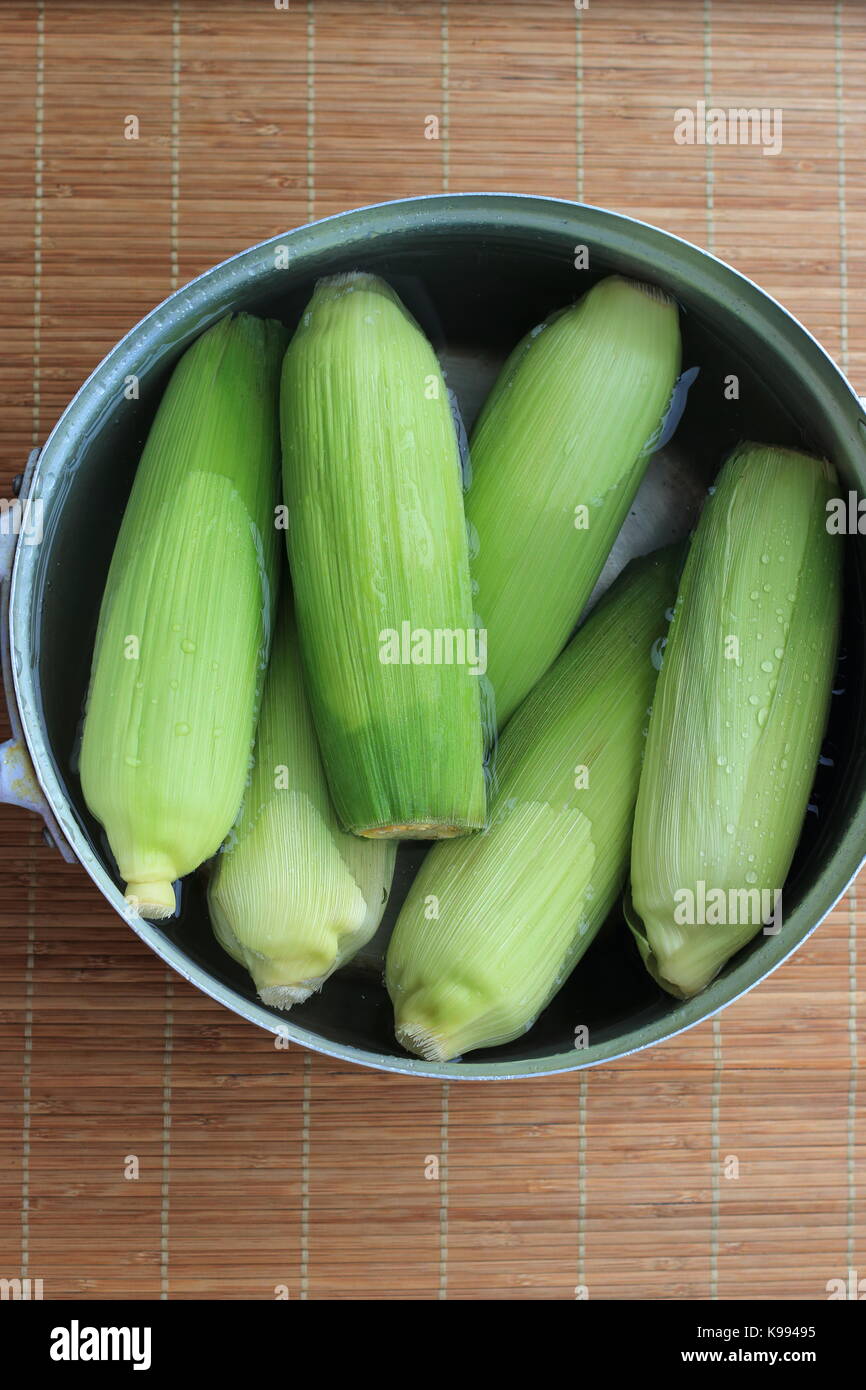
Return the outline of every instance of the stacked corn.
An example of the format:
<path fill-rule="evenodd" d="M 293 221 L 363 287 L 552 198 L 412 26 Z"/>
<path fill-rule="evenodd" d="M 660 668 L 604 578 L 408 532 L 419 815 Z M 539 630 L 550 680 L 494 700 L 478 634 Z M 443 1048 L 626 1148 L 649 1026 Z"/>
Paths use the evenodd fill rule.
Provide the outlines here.
<path fill-rule="evenodd" d="M 174 882 L 216 854 L 208 895 L 216 938 L 249 972 L 264 1003 L 279 1009 L 304 1001 L 369 941 L 385 911 L 399 838 L 437 839 L 408 893 L 388 950 L 386 973 L 401 1044 L 435 1062 L 521 1035 L 568 977 L 615 905 L 631 867 L 625 914 L 645 966 L 664 989 L 685 997 L 701 989 L 766 923 L 792 864 L 827 716 L 840 619 L 840 555 L 824 515 L 836 478 L 830 463 L 793 450 L 746 443 L 725 463 L 690 543 L 633 562 L 569 642 L 662 432 L 681 362 L 676 304 L 656 288 L 612 275 L 531 333 L 510 356 L 472 434 L 472 484 L 465 498 L 460 449 L 444 380 L 432 346 L 391 287 L 374 275 L 355 271 L 318 282 L 289 346 L 281 326 L 240 314 L 204 332 L 176 366 L 148 438 L 116 547 L 100 615 L 83 738 L 80 778 L 89 807 L 103 824 L 132 908 L 151 918 L 174 911 Z M 278 581 L 278 394 L 289 567 L 259 715 Z M 483 710 L 491 687 L 501 734 L 488 807 Z M 744 919 L 730 914 L 731 897 L 760 902 Z M 692 909 L 711 895 L 715 914 L 699 921 Z"/>

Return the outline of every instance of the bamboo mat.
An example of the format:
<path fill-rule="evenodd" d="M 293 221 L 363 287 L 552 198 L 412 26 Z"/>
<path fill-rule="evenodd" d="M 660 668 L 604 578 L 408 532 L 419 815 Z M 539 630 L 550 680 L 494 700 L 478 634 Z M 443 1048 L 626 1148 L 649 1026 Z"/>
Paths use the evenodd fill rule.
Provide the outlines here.
<path fill-rule="evenodd" d="M 850 892 L 798 956 L 721 1017 L 649 1052 L 591 1072 L 530 1083 L 443 1085 L 357 1070 L 274 1042 L 173 976 L 108 909 L 84 874 L 42 844 L 36 819 L 0 806 L 0 1277 L 42 1279 L 44 1297 L 310 1299 L 826 1298 L 826 1281 L 866 1270 L 866 1080 L 857 1077 L 864 1010 L 866 878 Z M 443 190 L 505 189 L 577 198 L 639 216 L 707 246 L 765 286 L 803 320 L 866 393 L 866 5 L 633 0 L 368 3 L 327 0 L 169 0 L 141 5 L 25 0 L 0 4 L 2 38 L 0 218 L 2 493 L 98 358 L 170 288 L 247 245 L 312 218 L 378 199 Z M 769 158 L 758 147 L 675 145 L 672 111 L 699 102 L 784 109 L 784 151 Z M 423 138 L 429 114 L 440 118 L 439 140 Z M 139 139 L 123 138 L 128 115 L 139 117 Z"/>

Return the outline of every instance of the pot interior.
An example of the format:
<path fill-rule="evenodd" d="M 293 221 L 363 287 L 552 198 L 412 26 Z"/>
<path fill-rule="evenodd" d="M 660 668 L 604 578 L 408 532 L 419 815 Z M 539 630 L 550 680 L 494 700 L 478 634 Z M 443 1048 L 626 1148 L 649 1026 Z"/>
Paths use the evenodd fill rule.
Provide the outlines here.
<path fill-rule="evenodd" d="M 605 251 L 601 238 L 591 239 L 589 270 L 575 270 L 573 247 L 580 238 L 579 224 L 541 230 L 491 220 L 486 229 L 416 223 L 378 236 L 337 237 L 325 222 L 305 233 L 310 248 L 277 271 L 262 256 L 219 303 L 209 298 L 206 281 L 175 317 L 169 308 L 138 347 L 139 399 L 107 398 L 96 427 L 80 438 L 72 426 L 60 426 L 67 457 L 46 525 L 31 617 L 46 735 L 59 778 L 94 853 L 114 882 L 119 882 L 101 829 L 87 811 L 74 768 L 97 616 L 110 558 L 136 465 L 163 386 L 177 356 L 199 330 L 231 306 L 297 323 L 319 275 L 361 268 L 377 272 L 393 284 L 438 349 L 468 428 L 505 357 L 525 332 L 611 271 L 655 278 L 676 294 L 683 311 L 683 369 L 698 368 L 677 433 L 650 468 L 601 583 L 607 585 L 626 559 L 688 532 L 722 459 L 739 440 L 747 438 L 827 453 L 841 466 L 845 488 L 857 485 L 832 429 L 818 424 L 801 384 L 784 359 L 746 330 L 736 309 L 736 297 L 691 295 L 686 268 L 673 257 L 655 269 L 636 229 L 632 251 Z M 471 1062 L 515 1063 L 557 1057 L 566 1066 L 577 1025 L 587 1025 L 593 1048 L 670 1017 L 674 1032 L 678 1006 L 645 973 L 618 908 L 577 969 L 529 1033 L 503 1047 L 471 1054 Z M 803 833 L 783 898 L 787 920 L 821 872 L 863 798 L 863 602 L 859 547 L 848 540 L 844 628 L 830 722 Z M 285 1016 L 274 1010 L 274 1024 L 288 1020 L 327 1040 L 393 1058 L 405 1056 L 393 1040 L 390 1005 L 381 982 L 382 947 L 426 846 L 401 846 L 394 889 L 382 930 L 357 962 L 330 979 L 322 993 Z M 255 1001 L 250 978 L 218 947 L 209 930 L 202 878 L 184 881 L 179 917 L 156 927 L 209 977 Z M 756 978 L 768 939 L 760 936 L 739 956 L 756 956 Z M 726 399 L 725 383 L 736 374 L 740 398 Z"/>

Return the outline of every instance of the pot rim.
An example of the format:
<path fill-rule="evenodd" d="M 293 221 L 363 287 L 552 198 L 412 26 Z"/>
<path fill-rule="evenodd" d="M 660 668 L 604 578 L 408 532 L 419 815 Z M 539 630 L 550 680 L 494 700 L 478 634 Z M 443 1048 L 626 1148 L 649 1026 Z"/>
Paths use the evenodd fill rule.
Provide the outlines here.
<path fill-rule="evenodd" d="M 50 432 L 33 469 L 28 495 L 42 497 L 46 527 L 58 496 L 70 446 L 99 425 L 105 403 L 154 339 L 161 339 L 166 327 L 193 316 L 224 313 L 215 300 L 252 286 L 263 269 L 273 269 L 272 249 L 289 239 L 314 252 L 324 226 L 332 232 L 331 252 L 413 227 L 490 230 L 491 224 L 532 226 L 560 216 L 563 234 L 573 216 L 602 224 L 605 251 L 629 253 L 628 239 L 640 228 L 642 253 L 651 245 L 669 270 L 695 269 L 709 292 L 721 280 L 730 299 L 736 291 L 743 317 L 755 316 L 770 335 L 787 335 L 786 345 L 794 373 L 809 366 L 813 390 L 819 387 L 842 421 L 847 413 L 852 445 L 862 447 L 863 407 L 846 377 L 816 338 L 772 296 L 721 259 L 689 241 L 648 222 L 590 204 L 528 194 L 485 191 L 395 199 L 341 212 L 275 235 L 222 261 L 176 290 L 141 319 L 109 351 L 75 393 Z M 9 620 L 13 692 L 38 783 L 75 855 L 114 910 L 165 963 L 206 994 L 246 1020 L 321 1054 L 378 1070 L 442 1080 L 498 1080 L 562 1074 L 616 1060 L 676 1036 L 719 1013 L 772 973 L 808 939 L 837 903 L 866 860 L 865 804 L 858 805 L 829 863 L 823 866 L 779 935 L 769 937 L 763 953 L 746 957 L 691 1000 L 676 1001 L 663 1017 L 583 1050 L 520 1061 L 435 1063 L 378 1053 L 327 1039 L 273 1012 L 213 977 L 155 925 L 136 917 L 92 850 L 64 790 L 42 722 L 32 622 L 40 546 L 17 545 L 9 589 Z M 866 491 L 866 463 L 861 481 Z"/>

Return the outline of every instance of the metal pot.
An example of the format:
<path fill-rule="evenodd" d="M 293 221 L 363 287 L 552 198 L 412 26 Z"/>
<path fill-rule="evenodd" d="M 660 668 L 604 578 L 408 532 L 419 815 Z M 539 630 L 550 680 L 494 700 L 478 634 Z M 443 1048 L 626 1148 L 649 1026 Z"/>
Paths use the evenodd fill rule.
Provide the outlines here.
<path fill-rule="evenodd" d="M 126 907 L 102 833 L 84 805 L 74 763 L 99 602 L 133 473 L 163 385 L 178 355 L 198 333 L 227 311 L 243 308 L 296 322 L 318 275 L 361 267 L 380 272 L 395 285 L 439 349 L 468 424 L 506 354 L 525 330 L 612 270 L 658 282 L 676 295 L 683 309 L 684 367 L 700 366 L 675 442 L 654 463 L 600 583 L 607 584 L 629 555 L 688 531 L 707 486 L 728 449 L 743 436 L 813 449 L 835 460 L 845 491 L 866 492 L 866 419 L 860 403 L 837 368 L 803 327 L 758 287 L 694 245 L 630 218 L 558 200 L 502 194 L 462 194 L 404 200 L 341 214 L 265 242 L 205 273 L 153 310 L 109 353 L 70 403 L 42 448 L 29 461 L 19 495 L 42 507 L 42 543 L 10 539 L 3 554 L 4 676 L 15 736 L 4 752 L 0 796 L 40 811 L 61 854 L 81 862 L 110 904 L 170 966 L 215 999 L 256 1024 L 334 1057 L 408 1074 L 473 1079 L 536 1076 L 596 1064 L 656 1043 L 712 1015 L 757 983 L 794 951 L 829 911 L 863 862 L 866 795 L 863 683 L 866 557 L 858 538 L 847 542 L 846 601 L 839 686 L 813 800 L 785 893 L 786 921 L 778 935 L 759 935 L 701 995 L 680 1004 L 658 990 L 645 972 L 621 920 L 608 923 L 573 976 L 528 1034 L 501 1048 L 473 1053 L 464 1061 L 438 1065 L 411 1059 L 393 1041 L 390 1007 L 381 982 L 381 935 L 355 965 L 333 977 L 320 995 L 285 1015 L 260 1005 L 244 972 L 223 953 L 210 933 L 200 880 L 185 881 L 181 915 L 164 925 L 141 922 Z M 385 929 L 393 922 L 423 847 L 404 846 Z M 575 1029 L 589 1029 L 589 1046 L 575 1050 Z M 589 269 L 577 269 L 579 247 L 588 247 Z"/>

